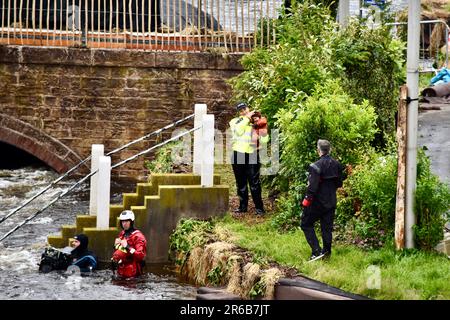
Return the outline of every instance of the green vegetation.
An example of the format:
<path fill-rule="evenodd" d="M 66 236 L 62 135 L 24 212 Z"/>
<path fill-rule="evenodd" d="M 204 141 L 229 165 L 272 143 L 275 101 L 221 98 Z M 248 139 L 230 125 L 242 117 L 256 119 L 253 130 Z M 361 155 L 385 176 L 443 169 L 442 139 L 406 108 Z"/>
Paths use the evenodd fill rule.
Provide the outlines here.
<path fill-rule="evenodd" d="M 148 160 L 144 160 L 144 166 L 150 173 L 167 173 L 186 172 L 190 172 L 192 171 L 190 167 L 186 162 L 183 156 L 188 151 L 184 149 L 184 145 L 182 140 L 178 140 L 169 143 L 163 146 L 156 151 L 155 157 L 152 161 Z"/>
<path fill-rule="evenodd" d="M 232 219 L 230 215 L 216 222 L 215 227 L 199 222 L 188 221 L 178 227 L 171 239 L 171 249 L 179 253 L 178 263 L 191 265 L 188 270 L 201 269 L 194 277 L 202 283 L 222 283 L 224 277 L 231 277 L 231 270 L 240 270 L 236 259 L 231 259 L 230 241 L 254 253 L 253 262 L 259 266 L 272 259 L 282 265 L 295 268 L 301 273 L 339 288 L 378 299 L 450 299 L 450 267 L 447 257 L 431 250 L 443 238 L 443 226 L 450 208 L 450 188 L 431 173 L 429 160 L 422 151 L 418 155 L 415 240 L 420 249 L 397 251 L 393 247 L 397 166 L 396 146 L 394 140 L 396 112 L 399 86 L 404 83 L 404 43 L 393 38 L 387 25 L 373 29 L 356 20 L 344 31 L 338 29 L 328 9 L 316 1 L 306 0 L 300 2 L 293 0 L 292 11 L 280 19 L 265 22 L 275 26 L 277 39 L 274 45 L 257 49 L 241 59 L 246 71 L 229 81 L 234 91 L 233 101 L 245 100 L 268 117 L 271 128 L 280 130 L 281 169 L 276 176 L 267 179 L 263 195 L 267 198 L 267 191 L 279 193 L 276 211 L 262 221 L 249 218 Z M 347 166 L 348 177 L 339 192 L 335 224 L 333 255 L 330 260 L 306 263 L 311 251 L 299 227 L 302 210 L 299 205 L 305 191 L 308 165 L 316 159 L 316 141 L 320 138 L 330 140 L 333 147 L 331 154 Z M 261 275 L 243 294 L 254 297 L 268 291 L 268 282 Z M 231 193 L 235 192 L 234 178 L 229 165 L 221 165 L 216 172 L 222 175 L 222 182 L 229 185 Z M 232 233 L 230 237 L 220 238 L 220 244 L 214 247 L 208 240 L 219 236 L 205 237 L 218 228 Z M 380 287 L 376 282 L 376 274 L 380 272 Z M 242 282 L 235 282 L 235 288 L 239 288 Z"/>
<path fill-rule="evenodd" d="M 235 239 L 235 243 L 267 259 L 274 260 L 283 265 L 295 267 L 302 274 L 348 291 L 378 299 L 450 299 L 450 265 L 445 255 L 432 252 L 425 252 L 416 250 L 397 252 L 390 245 L 377 250 L 366 251 L 350 245 L 342 244 L 336 244 L 333 249 L 333 254 L 330 260 L 313 263 L 306 263 L 311 251 L 300 229 L 289 233 L 280 233 L 272 227 L 269 219 L 261 224 L 251 225 L 228 216 L 216 224 L 231 231 Z M 380 288 L 378 289 L 375 284 L 371 288 L 371 266 L 380 267 L 381 277 Z"/>
<path fill-rule="evenodd" d="M 397 157 L 393 153 L 382 156 L 375 154 L 369 156 L 366 164 L 357 167 L 353 170 L 353 174 L 346 180 L 341 191 L 336 216 L 337 235 L 338 239 L 358 245 L 364 248 L 375 248 L 393 243 L 394 234 L 397 164 Z M 415 227 L 416 244 L 423 249 L 432 250 L 443 237 L 443 231 L 450 204 L 450 189 L 435 176 L 431 172 L 429 159 L 421 149 L 418 158 L 418 166 L 416 200 L 416 207 L 417 223 Z"/>
<path fill-rule="evenodd" d="M 171 235 L 169 240 L 171 252 L 175 252 L 179 255 L 175 259 L 175 263 L 182 266 L 185 262 L 187 254 L 196 246 L 200 246 L 206 243 L 210 240 L 209 237 L 212 231 L 212 226 L 210 222 L 204 221 L 199 221 L 191 219 L 182 219 L 179 223 L 179 225 L 175 231 Z"/>
<path fill-rule="evenodd" d="M 257 49 L 242 58 L 245 71 L 230 81 L 234 91 L 234 100 L 245 100 L 268 117 L 269 124 L 280 131 L 280 170 L 276 176 L 265 179 L 266 187 L 279 193 L 277 201 L 278 211 L 270 224 L 281 231 L 288 231 L 296 228 L 299 224 L 301 208 L 299 204 L 305 192 L 308 165 L 316 160 L 316 142 L 318 138 L 330 140 L 332 147 L 332 155 L 349 168 L 354 168 L 339 195 L 339 203 L 337 215 L 338 238 L 365 248 L 378 248 L 393 239 L 397 165 L 394 137 L 399 86 L 405 82 L 405 44 L 391 36 L 391 26 L 384 23 L 378 28 L 371 28 L 362 21 L 352 21 L 346 29 L 340 29 L 331 17 L 328 9 L 316 1 L 293 1 L 291 14 L 282 14 L 281 19 L 273 20 L 277 36 L 275 45 Z M 450 206 L 448 199 L 449 189 L 430 173 L 428 160 L 422 155 L 417 169 L 427 168 L 423 174 L 418 174 L 417 210 L 418 222 L 416 228 L 418 245 L 424 249 L 430 249 L 443 237 L 443 217 Z M 389 22 L 390 16 L 383 22 Z M 421 194 L 429 195 L 426 199 Z"/>
<path fill-rule="evenodd" d="M 156 153 L 155 159 L 153 161 L 147 160 L 144 161 L 144 166 L 152 173 L 171 173 L 173 168 L 172 151 L 173 146 L 177 143 L 172 142 L 158 149 Z"/>

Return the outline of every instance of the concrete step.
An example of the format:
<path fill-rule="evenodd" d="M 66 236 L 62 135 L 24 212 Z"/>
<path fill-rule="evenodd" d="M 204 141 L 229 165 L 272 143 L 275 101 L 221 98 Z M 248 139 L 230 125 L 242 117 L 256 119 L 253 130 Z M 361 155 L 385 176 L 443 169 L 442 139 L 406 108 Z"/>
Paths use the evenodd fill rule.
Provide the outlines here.
<path fill-rule="evenodd" d="M 95 227 L 96 225 L 96 221 L 97 217 L 94 215 L 77 215 L 76 220 L 76 234 L 77 234 L 83 233 L 84 228 L 89 227 Z"/>
<path fill-rule="evenodd" d="M 214 175 L 214 186 L 210 188 L 204 188 L 200 186 L 200 176 L 189 174 L 161 174 L 151 176 L 151 183 L 141 183 L 136 186 L 137 193 L 123 193 L 123 204 L 114 204 L 109 206 L 110 220 L 108 229 L 96 229 L 96 223 L 97 217 L 89 215 L 79 215 L 76 219 L 76 226 L 63 226 L 61 235 L 48 237 L 48 241 L 60 248 L 70 244 L 69 240 L 79 233 L 85 233 L 89 238 L 89 250 L 95 252 L 100 262 L 109 262 L 114 249 L 113 244 L 121 229 L 118 218 L 121 212 L 126 209 L 132 209 L 135 214 L 135 226 L 143 231 L 149 244 L 147 255 L 149 262 L 163 262 L 167 260 L 168 246 L 168 240 L 180 217 L 189 216 L 205 219 L 210 217 L 210 212 L 224 214 L 228 211 L 228 186 L 219 185 L 220 179 L 219 175 Z M 220 293 L 221 297 L 232 298 L 233 297 Z"/>
<path fill-rule="evenodd" d="M 72 238 L 76 235 L 77 227 L 76 225 L 63 225 L 61 228 L 61 233 L 62 237 L 66 240 L 72 237 Z"/>
<path fill-rule="evenodd" d="M 60 235 L 50 235 L 47 237 L 47 241 L 49 245 L 55 248 L 63 248 L 66 244 L 66 242 L 64 238 Z"/>

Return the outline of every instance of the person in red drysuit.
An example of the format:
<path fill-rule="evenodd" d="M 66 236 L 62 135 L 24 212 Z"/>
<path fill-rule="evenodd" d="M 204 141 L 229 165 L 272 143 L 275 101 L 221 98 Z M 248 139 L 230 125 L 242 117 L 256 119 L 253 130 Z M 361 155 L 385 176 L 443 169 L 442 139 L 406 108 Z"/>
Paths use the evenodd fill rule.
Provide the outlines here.
<path fill-rule="evenodd" d="M 125 210 L 119 216 L 121 228 L 123 229 L 115 240 L 115 251 L 113 254 L 112 259 L 113 265 L 117 267 L 117 273 L 120 277 L 127 278 L 136 277 L 142 274 L 142 270 L 145 262 L 146 250 L 146 246 L 147 242 L 142 232 L 134 228 L 134 222 L 135 218 L 134 213 L 130 210 Z"/>

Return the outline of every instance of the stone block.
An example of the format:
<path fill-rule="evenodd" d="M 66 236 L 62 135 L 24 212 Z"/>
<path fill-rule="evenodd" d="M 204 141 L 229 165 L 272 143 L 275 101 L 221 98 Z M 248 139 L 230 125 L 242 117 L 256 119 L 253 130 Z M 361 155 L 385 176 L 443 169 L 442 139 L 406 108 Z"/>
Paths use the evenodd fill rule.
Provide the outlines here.
<path fill-rule="evenodd" d="M 110 205 L 110 225 L 112 226 L 116 225 L 116 219 L 120 214 L 123 210 L 125 210 L 123 205 L 121 204 L 113 204 L 115 205 Z"/>
<path fill-rule="evenodd" d="M 107 230 L 102 230 L 95 228 L 85 228 L 84 233 L 88 236 L 89 240 L 89 249 L 94 252 L 97 256 L 99 261 L 104 262 L 109 262 L 113 252 L 114 248 L 114 241 L 116 237 L 117 237 L 119 233 L 119 229 L 115 228 L 116 227 L 112 227 Z"/>
<path fill-rule="evenodd" d="M 50 247 L 51 246 L 57 248 L 63 248 L 65 247 L 67 242 L 66 241 L 62 236 L 58 235 L 51 235 L 47 237 L 47 241 Z"/>
<path fill-rule="evenodd" d="M 61 233 L 63 238 L 66 240 L 69 238 L 74 237 L 76 233 L 76 225 L 63 225 L 61 229 Z"/>
<path fill-rule="evenodd" d="M 124 210 L 129 210 L 131 206 L 134 206 L 139 205 L 138 200 L 138 194 L 136 193 L 123 193 L 123 204 Z"/>
<path fill-rule="evenodd" d="M 79 234 L 84 232 L 84 228 L 91 228 L 96 227 L 96 221 L 97 217 L 94 215 L 78 215 L 76 218 L 76 233 Z"/>

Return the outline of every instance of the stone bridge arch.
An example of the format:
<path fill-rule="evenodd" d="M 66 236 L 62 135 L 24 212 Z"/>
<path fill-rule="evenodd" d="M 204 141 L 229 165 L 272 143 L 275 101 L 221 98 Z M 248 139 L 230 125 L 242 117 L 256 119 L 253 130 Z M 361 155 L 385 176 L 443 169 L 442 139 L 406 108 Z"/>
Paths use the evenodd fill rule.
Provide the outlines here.
<path fill-rule="evenodd" d="M 5 114 L 0 114 L 0 141 L 7 143 L 20 149 L 25 151 L 39 159 L 57 172 L 60 173 L 64 173 L 82 160 L 75 152 L 58 140 L 50 136 L 41 130 L 35 127 L 30 124 Z"/>

